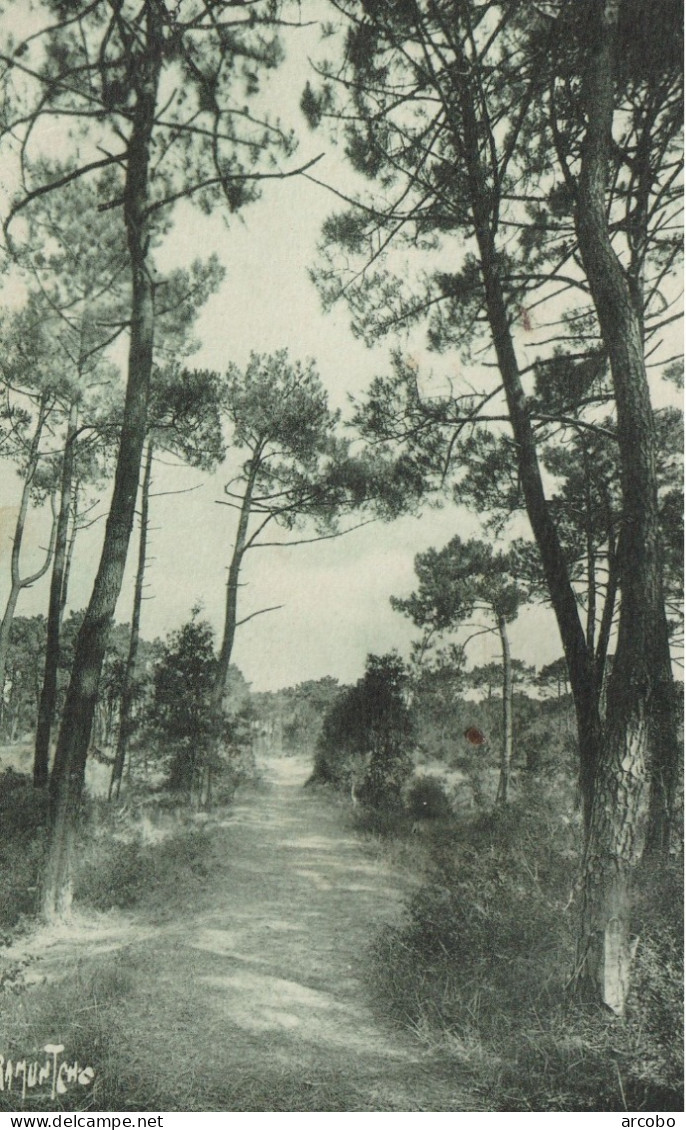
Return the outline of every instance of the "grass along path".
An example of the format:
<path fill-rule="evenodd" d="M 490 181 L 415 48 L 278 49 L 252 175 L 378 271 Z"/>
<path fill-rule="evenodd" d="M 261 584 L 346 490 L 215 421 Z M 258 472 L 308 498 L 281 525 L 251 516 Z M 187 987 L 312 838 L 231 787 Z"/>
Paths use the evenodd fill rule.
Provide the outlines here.
<path fill-rule="evenodd" d="M 65 1043 L 65 1056 L 94 1064 L 95 1086 L 77 1100 L 95 1110 L 321 1111 L 464 1111 L 482 1109 L 480 1102 L 464 1090 L 454 1065 L 437 1057 L 373 1011 L 364 977 L 365 951 L 379 926 L 397 918 L 404 882 L 350 826 L 347 811 L 324 793 L 302 788 L 310 767 L 299 759 L 279 759 L 265 765 L 266 787 L 241 793 L 225 824 L 213 827 L 210 865 L 197 881 L 180 887 L 169 904 L 74 923 L 72 929 L 34 935 L 29 946 L 37 958 L 30 975 L 47 981 L 17 998 L 11 1028 L 13 1045 L 21 1035 L 29 1044 L 0 1050 L 15 1057 L 52 1040 Z M 42 1104 L 28 1096 L 25 1109 L 40 1109 Z M 77 1105 L 74 1090 L 64 1101 Z"/>

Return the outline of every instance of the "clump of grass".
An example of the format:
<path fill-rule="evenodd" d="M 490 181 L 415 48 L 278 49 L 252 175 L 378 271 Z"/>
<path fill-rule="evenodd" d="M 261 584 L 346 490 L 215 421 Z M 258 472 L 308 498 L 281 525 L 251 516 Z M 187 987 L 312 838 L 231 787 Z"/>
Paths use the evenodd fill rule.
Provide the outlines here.
<path fill-rule="evenodd" d="M 451 841 L 435 844 L 423 883 L 408 898 L 404 923 L 384 929 L 373 948 L 370 977 L 376 993 L 396 1018 L 432 1042 L 441 1041 L 473 1069 L 476 1061 L 495 1110 L 682 1110 L 682 965 L 680 881 L 675 868 L 652 864 L 641 879 L 635 926 L 639 939 L 633 989 L 626 1018 L 621 1021 L 578 1006 L 568 998 L 567 989 L 574 958 L 575 914 L 571 860 L 577 857 L 579 830 L 574 814 L 556 815 L 551 809 L 514 805 L 507 811 L 457 825 Z"/>
<path fill-rule="evenodd" d="M 44 1063 L 46 1059 L 45 1045 L 63 1045 L 60 1061 L 94 1068 L 94 1081 L 89 1085 L 69 1084 L 65 1093 L 52 1096 L 49 1082 L 30 1089 L 22 1101 L 21 1079 L 0 1093 L 0 1110 L 85 1110 L 130 1109 L 119 1106 L 122 1098 L 119 1080 L 126 1047 L 126 1035 L 122 1007 L 132 985 L 132 977 L 123 954 L 96 969 L 86 972 L 76 965 L 63 980 L 38 987 L 30 993 L 4 999 L 0 1031 L 0 1045 L 6 1060 Z M 142 1105 L 133 1109 L 148 1109 Z"/>

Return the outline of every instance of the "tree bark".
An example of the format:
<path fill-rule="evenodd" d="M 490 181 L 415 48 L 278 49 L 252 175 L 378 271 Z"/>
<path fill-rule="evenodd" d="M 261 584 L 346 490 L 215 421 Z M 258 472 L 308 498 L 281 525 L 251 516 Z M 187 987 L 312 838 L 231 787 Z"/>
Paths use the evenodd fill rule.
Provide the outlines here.
<path fill-rule="evenodd" d="M 649 808 L 648 758 L 653 670 L 660 653 L 659 623 L 664 612 L 655 455 L 655 430 L 644 361 L 642 315 L 634 303 L 626 275 L 611 242 L 606 200 L 615 98 L 614 79 L 618 0 L 596 0 L 582 97 L 587 124 L 582 149 L 575 220 L 579 249 L 610 362 L 617 412 L 623 523 L 619 572 L 621 599 L 617 646 L 608 684 L 606 734 L 600 757 L 586 850 L 581 930 L 577 954 L 578 983 L 581 995 L 601 1001 L 620 1016 L 624 1011 L 634 947 L 630 931 L 631 879 L 646 842 Z"/>
<path fill-rule="evenodd" d="M 591 472 L 589 454 L 582 435 L 581 438 L 585 482 L 584 499 L 584 513 L 583 517 L 586 552 L 586 567 L 587 573 L 586 644 L 589 652 L 595 656 L 595 644 L 597 600 L 596 569 L 597 565 L 593 525 L 593 503 L 591 485 Z M 597 678 L 594 672 L 594 678 L 597 684 Z"/>
<path fill-rule="evenodd" d="M 501 750 L 501 757 L 500 778 L 496 800 L 496 804 L 506 806 L 509 800 L 512 755 L 513 743 L 513 727 L 512 706 L 513 688 L 512 665 L 506 619 L 502 616 L 498 616 L 498 628 L 501 642 L 503 673 L 502 696 L 503 722 L 503 734 Z"/>
<path fill-rule="evenodd" d="M 66 568 L 74 461 L 74 449 L 78 417 L 78 406 L 75 400 L 70 407 L 61 472 L 60 497 L 56 528 L 55 546 L 50 589 L 43 682 L 40 697 L 36 731 L 33 776 L 34 787 L 43 788 L 48 784 L 50 738 L 54 717 L 57 689 L 57 674 L 60 651 L 60 634 L 63 606 L 62 598 Z"/>
<path fill-rule="evenodd" d="M 108 796 L 108 800 L 119 797 L 121 785 L 131 731 L 131 713 L 133 702 L 133 679 L 137 657 L 140 634 L 140 623 L 147 554 L 147 539 L 149 519 L 149 500 L 152 472 L 154 441 L 149 437 L 141 493 L 140 537 L 128 653 L 123 678 L 117 747 L 113 765 Z"/>
<path fill-rule="evenodd" d="M 112 499 L 99 566 L 88 608 L 76 642 L 74 662 L 65 704 L 50 783 L 51 835 L 43 891 L 43 913 L 49 920 L 69 913 L 71 903 L 71 854 L 84 783 L 86 759 L 101 670 L 113 615 L 121 588 L 134 515 L 142 455 L 147 425 L 147 409 L 153 353 L 154 321 L 154 286 L 149 255 L 148 181 L 150 148 L 162 59 L 162 36 L 154 6 L 146 5 L 147 49 L 136 61 L 133 82 L 136 93 L 128 151 L 124 197 L 124 213 L 132 276 L 132 313 L 125 408 Z"/>
<path fill-rule="evenodd" d="M 608 658 L 608 651 L 612 630 L 619 585 L 617 547 L 612 536 L 608 545 L 607 564 L 607 577 L 604 602 L 601 616 L 595 653 L 595 678 L 601 716 L 604 720 L 606 709 L 606 693 Z"/>
<path fill-rule="evenodd" d="M 661 638 L 658 642 L 658 653 L 653 671 L 652 691 L 649 706 L 649 727 L 648 738 L 650 753 L 650 771 L 651 783 L 648 825 L 645 850 L 652 853 L 659 853 L 668 856 L 671 848 L 675 803 L 683 750 L 678 735 L 679 693 L 673 677 L 667 619 L 663 603 L 656 628 Z"/>

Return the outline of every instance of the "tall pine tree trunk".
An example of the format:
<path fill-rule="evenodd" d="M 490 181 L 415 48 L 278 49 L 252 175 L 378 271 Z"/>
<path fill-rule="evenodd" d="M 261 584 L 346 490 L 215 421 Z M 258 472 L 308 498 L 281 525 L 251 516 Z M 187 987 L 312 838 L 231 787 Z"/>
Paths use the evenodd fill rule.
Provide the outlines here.
<path fill-rule="evenodd" d="M 513 688 L 512 665 L 509 639 L 507 631 L 507 622 L 503 616 L 498 616 L 498 629 L 501 641 L 503 678 L 502 689 L 503 732 L 501 750 L 500 778 L 498 788 L 496 803 L 506 807 L 509 801 L 513 739 L 513 721 L 512 706 Z"/>
<path fill-rule="evenodd" d="M 149 519 L 149 500 L 152 472 L 154 441 L 149 437 L 141 493 L 140 531 L 138 561 L 135 583 L 128 653 L 123 678 L 117 747 L 113 765 L 108 798 L 119 797 L 121 785 L 131 731 L 131 713 L 133 704 L 134 688 L 133 679 L 137 657 L 140 634 L 140 623 L 147 554 L 147 539 Z"/>
<path fill-rule="evenodd" d="M 43 913 L 49 920 L 69 913 L 71 902 L 71 854 L 83 789 L 88 748 L 101 671 L 110 628 L 121 587 L 133 522 L 143 448 L 147 429 L 147 409 L 153 353 L 154 321 L 154 285 L 148 252 L 150 235 L 148 203 L 150 146 L 161 67 L 162 37 L 153 5 L 146 6 L 147 52 L 138 56 L 132 80 L 136 94 L 129 145 L 124 194 L 124 213 L 132 276 L 132 310 L 127 384 L 122 429 L 111 505 L 99 566 L 91 598 L 79 633 L 50 782 L 51 834 L 43 888 Z"/>
<path fill-rule="evenodd" d="M 447 99 L 446 106 L 458 148 L 462 153 L 467 173 L 468 189 L 483 282 L 486 313 L 501 375 L 517 452 L 518 471 L 530 523 L 540 554 L 547 586 L 563 644 L 574 701 L 580 752 L 579 781 L 586 824 L 590 821 L 594 782 L 602 731 L 594 674 L 594 656 L 589 652 L 575 594 L 556 527 L 550 513 L 544 491 L 535 437 L 529 415 L 511 330 L 509 313 L 500 272 L 501 258 L 497 250 L 489 202 L 493 198 L 481 161 L 480 141 L 491 124 L 480 125 L 476 111 L 480 99 L 470 80 L 472 70 L 467 58 L 458 59 L 460 115 L 456 118 Z"/>
<path fill-rule="evenodd" d="M 621 269 L 609 240 L 605 195 L 614 96 L 611 40 L 618 0 L 596 0 L 592 8 L 598 16 L 585 90 L 588 129 L 584 148 L 576 220 L 580 249 L 611 363 L 617 403 L 624 523 L 620 564 L 622 609 L 616 654 L 608 690 L 607 724 L 603 733 L 593 655 L 589 652 L 559 539 L 546 504 L 531 424 L 512 340 L 490 209 L 493 194 L 483 168 L 480 145 L 491 123 L 478 120 L 476 106 L 483 106 L 467 59 L 458 59 L 460 118 L 454 125 L 455 140 L 464 157 L 485 295 L 486 309 L 517 448 L 519 473 L 529 518 L 541 556 L 548 589 L 561 633 L 574 698 L 580 749 L 580 778 L 586 833 L 584 896 L 577 956 L 578 984 L 585 995 L 621 1014 L 624 1008 L 633 953 L 629 924 L 631 873 L 644 847 L 648 810 L 646 758 L 649 723 L 650 665 L 656 661 L 656 633 L 661 595 L 652 409 L 647 393 L 640 327 Z"/>
<path fill-rule="evenodd" d="M 75 400 L 70 407 L 61 472 L 60 495 L 50 590 L 43 680 L 39 703 L 35 742 L 33 776 L 34 786 L 42 788 L 48 784 L 50 738 L 54 717 L 57 689 L 57 674 L 60 651 L 60 632 L 63 607 L 62 597 L 66 571 L 69 527 L 74 461 L 74 449 L 78 417 L 78 406 Z"/>
<path fill-rule="evenodd" d="M 237 624 L 238 591 L 240 571 L 246 547 L 253 495 L 259 464 L 259 454 L 255 453 L 250 463 L 245 490 L 240 508 L 238 526 L 228 573 L 223 633 L 210 702 L 212 722 L 212 733 L 211 748 L 206 751 L 205 764 L 201 767 L 200 802 L 206 807 L 211 805 L 213 763 L 219 759 L 224 729 L 224 701 Z"/>
<path fill-rule="evenodd" d="M 607 191 L 615 97 L 615 42 L 618 14 L 618 0 L 597 0 L 592 7 L 592 23 L 582 95 L 587 127 L 583 143 L 576 212 L 576 229 L 580 252 L 610 362 L 617 412 L 623 522 L 619 576 L 621 603 L 616 652 L 608 683 L 606 731 L 599 762 L 586 852 L 581 930 L 578 947 L 579 986 L 583 995 L 600 1000 L 619 1016 L 624 1012 L 633 955 L 630 921 L 632 876 L 646 842 L 649 808 L 649 746 L 654 668 L 660 654 L 660 621 L 664 611 L 657 490 L 655 428 L 644 362 L 642 312 L 636 308 L 624 270 L 611 243 L 607 210 Z"/>

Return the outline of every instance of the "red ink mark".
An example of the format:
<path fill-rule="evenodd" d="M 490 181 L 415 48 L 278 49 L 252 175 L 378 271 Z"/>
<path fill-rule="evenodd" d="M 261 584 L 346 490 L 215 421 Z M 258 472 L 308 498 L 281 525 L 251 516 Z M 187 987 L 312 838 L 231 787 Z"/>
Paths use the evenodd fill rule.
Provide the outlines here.
<path fill-rule="evenodd" d="M 470 727 L 464 732 L 464 736 L 470 744 L 478 746 L 485 744 L 486 738 L 484 734 L 476 727 Z"/>

